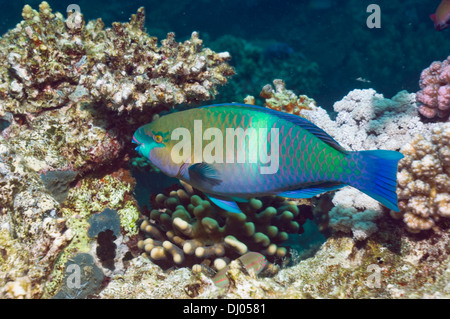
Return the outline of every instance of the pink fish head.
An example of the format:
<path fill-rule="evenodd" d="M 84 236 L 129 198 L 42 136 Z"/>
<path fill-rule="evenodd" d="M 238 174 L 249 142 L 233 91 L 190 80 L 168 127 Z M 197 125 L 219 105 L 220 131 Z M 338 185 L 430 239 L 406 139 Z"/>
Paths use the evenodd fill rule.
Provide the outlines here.
<path fill-rule="evenodd" d="M 436 30 L 440 31 L 446 29 L 450 24 L 450 0 L 442 0 L 442 1 L 436 10 L 436 13 L 430 15 L 430 17 L 433 22 L 436 29 Z"/>
<path fill-rule="evenodd" d="M 441 31 L 445 29 L 450 25 L 450 21 L 442 22 L 438 21 L 435 14 L 431 14 L 430 17 L 434 24 L 435 29 L 439 31 Z"/>

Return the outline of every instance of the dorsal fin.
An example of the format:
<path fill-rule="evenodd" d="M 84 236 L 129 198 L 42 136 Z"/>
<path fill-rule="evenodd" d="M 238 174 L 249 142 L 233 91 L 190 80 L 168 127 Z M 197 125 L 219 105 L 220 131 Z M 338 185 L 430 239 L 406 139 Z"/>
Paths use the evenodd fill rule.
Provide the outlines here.
<path fill-rule="evenodd" d="M 326 132 L 311 122 L 304 118 L 299 116 L 270 109 L 264 107 L 246 104 L 236 103 L 225 103 L 221 104 L 217 104 L 206 106 L 200 108 L 210 108 L 223 106 L 243 108 L 250 108 L 266 113 L 270 114 L 279 118 L 290 122 L 306 130 L 324 142 L 328 144 L 337 150 L 346 154 L 349 152 L 346 150 Z"/>

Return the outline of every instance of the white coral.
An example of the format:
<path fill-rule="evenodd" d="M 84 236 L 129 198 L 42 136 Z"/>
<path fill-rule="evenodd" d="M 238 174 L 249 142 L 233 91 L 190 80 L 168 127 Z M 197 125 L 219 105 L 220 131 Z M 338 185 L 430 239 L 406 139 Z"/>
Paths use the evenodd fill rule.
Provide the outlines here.
<path fill-rule="evenodd" d="M 329 225 L 333 230 L 348 233 L 352 233 L 354 238 L 359 241 L 366 239 L 378 230 L 376 223 L 376 220 L 380 218 L 383 214 L 382 212 L 368 209 L 369 210 L 359 211 L 352 207 L 344 207 L 340 205 L 333 207 L 329 214 L 330 219 L 329 221 Z"/>
<path fill-rule="evenodd" d="M 448 178 L 450 155 L 448 147 L 450 143 L 450 128 L 444 128 L 435 123 L 423 123 L 419 117 L 415 94 L 411 94 L 405 91 L 401 91 L 391 99 L 385 98 L 372 89 L 350 91 L 341 101 L 334 103 L 334 110 L 338 113 L 335 121 L 331 120 L 326 111 L 319 107 L 315 107 L 311 110 L 302 110 L 302 114 L 315 124 L 323 129 L 345 148 L 354 151 L 379 149 L 400 150 L 406 157 L 400 161 L 398 174 L 399 196 L 399 206 L 410 213 L 398 213 L 398 218 L 403 217 L 409 228 L 418 230 L 432 228 L 436 222 L 430 217 L 434 214 L 427 199 L 430 193 L 437 191 L 445 195 L 449 184 Z M 372 210 L 381 214 L 383 208 L 379 203 L 353 188 L 343 188 L 334 195 L 333 202 L 338 208 L 333 208 L 333 217 L 330 226 L 342 230 L 352 230 L 354 237 L 363 238 L 361 230 L 355 234 L 356 214 L 366 212 Z M 435 200 L 440 215 L 446 216 L 448 210 L 447 197 L 439 194 Z M 366 225 L 369 230 L 366 234 L 370 234 L 372 228 Z M 337 212 L 342 216 L 337 219 Z M 433 178 L 433 183 L 427 181 Z M 408 201 L 412 197 L 416 199 Z M 439 159 L 437 154 L 439 149 Z"/>

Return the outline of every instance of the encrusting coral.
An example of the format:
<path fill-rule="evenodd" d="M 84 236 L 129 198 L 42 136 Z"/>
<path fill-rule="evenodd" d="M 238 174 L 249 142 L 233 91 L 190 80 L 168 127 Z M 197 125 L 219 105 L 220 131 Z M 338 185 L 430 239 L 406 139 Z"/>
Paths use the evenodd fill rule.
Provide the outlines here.
<path fill-rule="evenodd" d="M 398 190 L 399 206 L 401 210 L 400 214 L 393 213 L 394 217 L 402 218 L 411 232 L 418 232 L 423 230 L 434 229 L 442 222 L 449 222 L 450 215 L 450 123 L 444 123 L 431 129 L 431 138 L 427 139 L 420 135 L 416 136 L 410 143 L 401 148 L 401 152 L 406 156 L 399 162 L 398 185 Z"/>
<path fill-rule="evenodd" d="M 192 266 L 198 264 L 212 265 L 217 270 L 221 269 L 229 263 L 230 259 L 234 259 L 250 251 L 260 252 L 270 260 L 286 256 L 287 249 L 279 245 L 288 239 L 288 233 L 303 233 L 302 226 L 308 218 L 312 218 L 310 207 L 306 206 L 298 206 L 295 202 L 291 202 L 279 197 L 264 197 L 260 199 L 254 198 L 247 203 L 241 203 L 244 214 L 231 213 L 215 207 L 200 194 L 189 194 L 179 187 L 164 194 L 157 194 L 152 201 L 152 208 L 147 219 L 142 222 L 141 229 L 149 238 L 139 242 L 139 246 L 151 260 L 166 266 Z"/>
<path fill-rule="evenodd" d="M 420 104 L 419 111 L 422 115 L 428 118 L 441 118 L 450 121 L 450 57 L 442 62 L 437 61 L 433 62 L 430 66 L 422 71 L 419 83 L 421 90 L 417 92 L 417 100 Z"/>
<path fill-rule="evenodd" d="M 276 79 L 273 81 L 274 87 L 268 84 L 263 87 L 260 96 L 265 99 L 264 106 L 275 110 L 297 115 L 302 116 L 301 111 L 305 109 L 310 110 L 316 106 L 316 102 L 312 99 L 304 95 L 297 96 L 293 91 L 286 89 L 284 81 L 280 79 Z"/>

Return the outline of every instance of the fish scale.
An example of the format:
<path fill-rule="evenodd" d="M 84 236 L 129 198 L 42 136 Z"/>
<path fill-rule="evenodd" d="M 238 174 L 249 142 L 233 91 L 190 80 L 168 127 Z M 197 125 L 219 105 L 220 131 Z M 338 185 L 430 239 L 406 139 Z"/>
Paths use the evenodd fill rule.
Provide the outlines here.
<path fill-rule="evenodd" d="M 257 196 L 274 195 L 296 198 L 306 198 L 347 185 L 354 186 L 392 209 L 398 210 L 396 192 L 396 169 L 398 161 L 402 156 L 399 152 L 381 150 L 352 152 L 346 151 L 325 132 L 305 119 L 292 115 L 256 106 L 237 104 L 220 104 L 169 114 L 138 129 L 133 137 L 133 141 L 142 144 L 137 148 L 142 155 L 148 158 L 165 173 L 178 178 L 207 194 L 217 204 L 223 208 L 239 210 L 236 205 L 232 207 L 232 198 L 244 199 Z M 205 146 L 219 138 L 215 133 L 212 141 L 203 139 L 205 130 L 217 128 L 222 137 L 222 143 L 213 144 L 221 149 L 223 157 L 220 162 L 195 161 L 194 155 L 196 146 L 203 144 L 200 151 L 204 152 Z M 183 128 L 190 132 L 190 147 L 193 151 L 183 164 L 175 162 L 170 151 L 180 143 L 179 139 L 172 139 L 171 134 L 178 128 Z M 227 129 L 240 129 L 247 131 L 250 127 L 256 130 L 258 143 L 250 149 L 249 138 L 236 141 L 231 154 L 234 161 L 227 162 Z M 266 150 L 277 149 L 266 154 L 272 161 L 266 164 L 259 155 L 259 149 L 266 144 Z M 157 144 L 154 139 L 155 134 L 163 134 L 169 138 Z M 272 127 L 279 131 L 279 139 L 272 144 Z M 265 128 L 268 136 L 260 142 L 258 133 Z M 245 163 L 237 163 L 238 155 L 242 150 L 245 155 Z M 266 175 L 262 170 L 269 166 L 277 170 Z M 248 159 L 251 154 L 257 155 L 257 163 L 251 163 Z M 194 123 L 201 123 L 201 128 L 194 128 Z"/>

